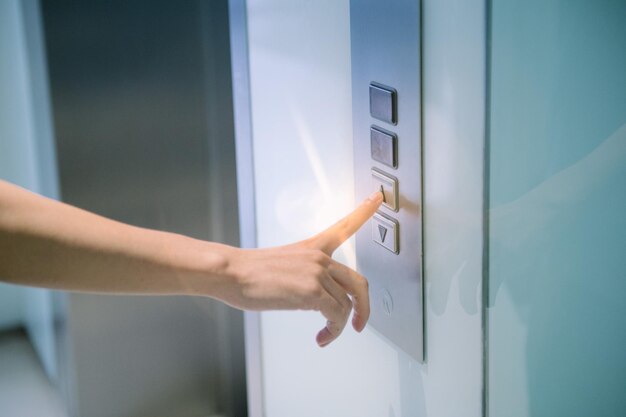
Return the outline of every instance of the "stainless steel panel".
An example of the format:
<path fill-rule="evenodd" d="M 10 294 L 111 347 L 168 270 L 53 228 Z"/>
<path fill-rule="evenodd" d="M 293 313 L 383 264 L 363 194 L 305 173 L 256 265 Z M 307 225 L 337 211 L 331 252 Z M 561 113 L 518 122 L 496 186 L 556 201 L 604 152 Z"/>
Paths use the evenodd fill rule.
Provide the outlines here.
<path fill-rule="evenodd" d="M 374 242 L 371 227 L 365 227 L 356 234 L 357 269 L 370 280 L 370 294 L 372 306 L 371 327 L 417 360 L 424 361 L 423 332 L 422 226 L 421 198 L 422 192 L 421 164 L 420 11 L 420 0 L 400 0 L 391 2 L 383 0 L 352 0 L 350 5 L 352 66 L 353 118 L 356 199 L 363 199 L 372 191 L 371 168 L 385 168 L 371 157 L 370 140 L 370 129 L 375 117 L 383 117 L 382 113 L 370 112 L 370 84 L 381 86 L 392 86 L 396 92 L 395 115 L 389 122 L 398 124 L 386 127 L 397 136 L 398 169 L 394 171 L 399 189 L 397 214 L 383 206 L 381 212 L 398 222 L 398 241 L 401 246 L 398 255 Z"/>

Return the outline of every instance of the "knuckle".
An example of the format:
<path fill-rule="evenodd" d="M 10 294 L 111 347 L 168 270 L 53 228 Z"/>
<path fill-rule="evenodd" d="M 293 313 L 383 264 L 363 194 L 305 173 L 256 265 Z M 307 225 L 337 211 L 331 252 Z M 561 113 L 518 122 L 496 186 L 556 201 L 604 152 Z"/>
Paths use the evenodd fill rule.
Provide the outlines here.
<path fill-rule="evenodd" d="M 323 293 L 323 288 L 320 283 L 316 280 L 311 280 L 309 284 L 305 287 L 305 292 L 309 297 L 310 298 L 317 299 L 321 297 Z"/>
<path fill-rule="evenodd" d="M 350 310 L 346 305 L 342 304 L 341 303 L 340 309 L 340 313 L 341 317 L 346 317 L 349 315 L 350 311 Z"/>
<path fill-rule="evenodd" d="M 333 305 L 331 308 L 331 313 L 333 317 L 335 320 L 342 316 L 342 308 L 340 304 L 338 303 L 333 303 Z"/>
<path fill-rule="evenodd" d="M 320 265 L 316 264 L 314 264 L 311 268 L 311 273 L 312 279 L 313 277 L 316 282 L 318 282 L 324 277 L 325 273 L 325 268 Z"/>
<path fill-rule="evenodd" d="M 353 307 L 352 301 L 347 297 L 343 300 L 342 305 L 343 309 L 345 314 L 349 314 Z"/>
<path fill-rule="evenodd" d="M 350 311 L 350 309 L 347 304 L 343 301 L 340 303 L 339 303 L 337 308 L 338 310 L 338 315 L 343 318 L 344 317 L 348 315 Z"/>
<path fill-rule="evenodd" d="M 342 328 L 336 324 L 334 324 L 329 327 L 329 331 L 336 337 L 340 335 L 342 331 Z"/>
<path fill-rule="evenodd" d="M 364 276 L 360 275 L 359 274 L 358 282 L 360 287 L 366 291 L 366 292 L 369 291 L 369 282 Z"/>
<path fill-rule="evenodd" d="M 327 267 L 330 262 L 330 257 L 320 250 L 314 250 L 312 254 L 312 258 L 313 262 L 325 268 Z"/>

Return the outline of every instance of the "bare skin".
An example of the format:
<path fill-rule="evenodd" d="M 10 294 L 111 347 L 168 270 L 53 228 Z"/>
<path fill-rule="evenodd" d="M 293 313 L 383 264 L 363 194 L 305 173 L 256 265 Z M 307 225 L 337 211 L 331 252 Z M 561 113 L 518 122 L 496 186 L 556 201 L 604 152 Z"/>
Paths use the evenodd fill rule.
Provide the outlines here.
<path fill-rule="evenodd" d="M 374 214 L 382 202 L 382 193 L 375 192 L 350 214 L 326 230 L 304 241 L 274 248 L 246 250 L 169 233 L 136 227 L 111 220 L 60 202 L 43 197 L 6 182 L 0 180 L 0 280 L 12 283 L 61 290 L 115 294 L 201 295 L 211 297 L 243 310 L 319 310 L 328 322 L 317 335 L 316 342 L 325 347 L 341 334 L 353 309 L 352 327 L 360 333 L 366 325 L 370 312 L 367 280 L 355 271 L 331 258 L 333 252 Z"/>

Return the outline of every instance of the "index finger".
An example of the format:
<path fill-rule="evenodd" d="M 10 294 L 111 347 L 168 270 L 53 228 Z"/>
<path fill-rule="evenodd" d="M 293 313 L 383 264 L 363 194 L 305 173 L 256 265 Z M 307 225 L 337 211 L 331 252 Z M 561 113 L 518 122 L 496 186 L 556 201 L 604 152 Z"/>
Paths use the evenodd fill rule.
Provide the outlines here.
<path fill-rule="evenodd" d="M 376 213 L 383 201 L 383 195 L 381 191 L 376 191 L 365 200 L 351 213 L 315 237 L 314 240 L 316 246 L 327 254 L 330 255 L 346 240 L 354 234 L 358 229 L 362 227 L 365 222 Z"/>

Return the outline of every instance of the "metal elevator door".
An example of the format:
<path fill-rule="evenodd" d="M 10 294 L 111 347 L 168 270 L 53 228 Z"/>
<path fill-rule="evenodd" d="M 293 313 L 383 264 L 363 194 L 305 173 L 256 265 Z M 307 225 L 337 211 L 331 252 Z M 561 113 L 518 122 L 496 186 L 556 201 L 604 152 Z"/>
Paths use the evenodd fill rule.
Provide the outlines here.
<path fill-rule="evenodd" d="M 132 1 L 59 2 L 43 0 L 42 6 L 62 200 L 122 222 L 237 245 L 238 229 L 227 1 Z M 72 406 L 74 415 L 102 416 L 211 415 L 246 416 L 242 314 L 210 299 L 181 297 L 129 297 L 70 294 L 67 305 L 67 323 L 72 353 L 66 364 L 75 376 Z"/>

